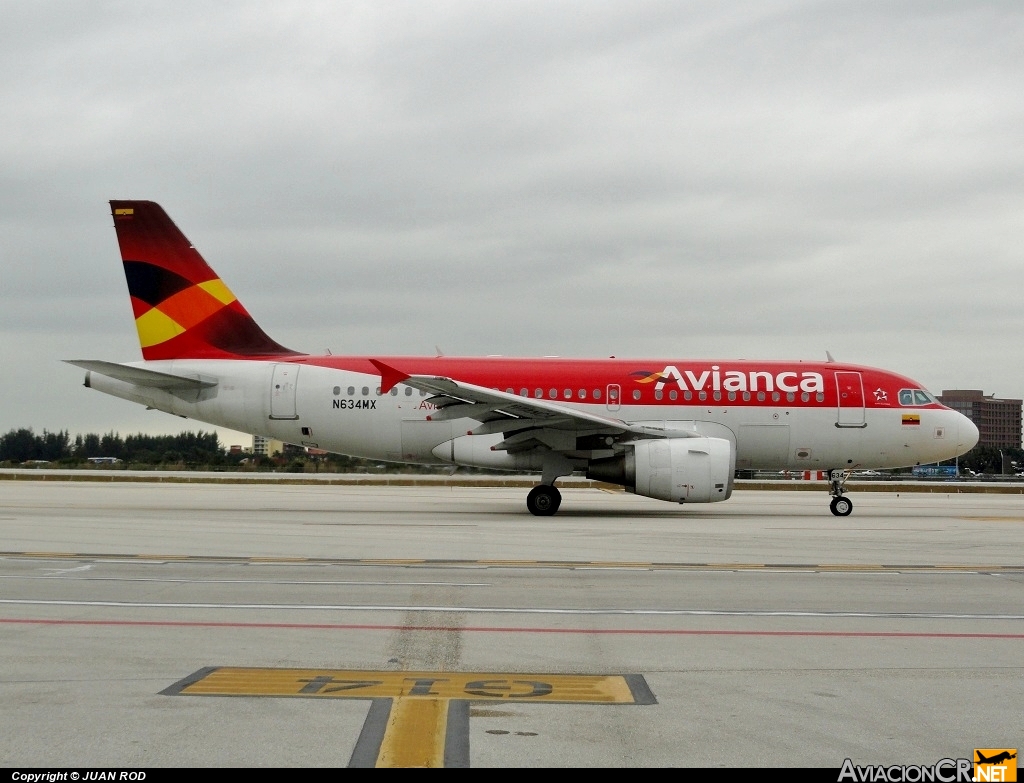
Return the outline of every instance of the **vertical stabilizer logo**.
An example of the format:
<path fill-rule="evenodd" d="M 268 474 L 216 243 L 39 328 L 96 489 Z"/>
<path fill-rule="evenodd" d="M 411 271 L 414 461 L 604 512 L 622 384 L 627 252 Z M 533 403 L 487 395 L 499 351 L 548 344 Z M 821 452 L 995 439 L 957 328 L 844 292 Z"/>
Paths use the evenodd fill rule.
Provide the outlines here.
<path fill-rule="evenodd" d="M 994 781 L 1000 783 L 1011 783 L 1017 781 L 1017 749 L 997 748 L 975 748 L 974 753 L 974 772 L 973 779 L 976 783 Z"/>

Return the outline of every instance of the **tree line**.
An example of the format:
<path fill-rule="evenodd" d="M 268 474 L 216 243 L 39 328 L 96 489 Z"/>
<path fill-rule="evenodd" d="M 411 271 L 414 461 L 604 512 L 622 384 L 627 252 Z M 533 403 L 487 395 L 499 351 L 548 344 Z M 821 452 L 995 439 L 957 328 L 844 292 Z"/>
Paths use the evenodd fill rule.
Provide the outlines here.
<path fill-rule="evenodd" d="M 34 461 L 43 461 L 71 466 L 88 462 L 89 458 L 104 457 L 142 465 L 228 466 L 241 464 L 243 460 L 268 466 L 288 464 L 291 469 L 301 469 L 314 461 L 329 470 L 362 472 L 368 470 L 416 470 L 415 468 L 332 454 L 313 460 L 295 452 L 275 459 L 255 457 L 246 453 L 230 453 L 220 442 L 216 432 L 185 432 L 175 435 L 146 435 L 141 433 L 123 437 L 117 433 L 76 435 L 73 439 L 67 430 L 52 432 L 45 430 L 37 436 L 30 427 L 11 430 L 0 438 L 0 463 L 17 464 Z M 961 472 L 983 474 L 1016 473 L 1024 471 L 1024 449 L 978 446 L 957 460 Z"/>
<path fill-rule="evenodd" d="M 72 437 L 67 430 L 52 432 L 44 429 L 42 434 L 35 434 L 30 427 L 11 430 L 0 438 L 0 462 L 22 463 L 33 461 L 42 461 L 70 464 L 87 462 L 91 458 L 103 457 L 144 464 L 191 464 L 214 465 L 237 463 L 244 455 L 230 455 L 221 444 L 215 432 L 185 432 L 175 435 L 147 435 L 141 433 L 122 437 L 119 433 L 111 432 L 102 435 L 93 433 Z"/>

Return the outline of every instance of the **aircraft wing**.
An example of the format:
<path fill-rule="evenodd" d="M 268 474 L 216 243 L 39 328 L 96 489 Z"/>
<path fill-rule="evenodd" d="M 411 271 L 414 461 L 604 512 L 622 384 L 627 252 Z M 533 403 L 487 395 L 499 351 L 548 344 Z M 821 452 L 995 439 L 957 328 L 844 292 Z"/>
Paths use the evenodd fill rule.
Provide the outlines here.
<path fill-rule="evenodd" d="M 430 418 L 435 421 L 469 418 L 482 423 L 473 431 L 474 435 L 501 433 L 520 433 L 519 441 L 526 430 L 547 429 L 582 431 L 591 434 L 608 434 L 620 440 L 623 436 L 649 438 L 700 437 L 700 432 L 685 430 L 672 430 L 627 422 L 620 419 L 579 410 L 561 402 L 525 397 L 472 384 L 448 377 L 408 375 L 377 360 L 370 361 L 381 373 L 383 393 L 400 383 L 433 395 L 430 401 L 439 408 Z"/>
<path fill-rule="evenodd" d="M 98 360 L 65 360 L 65 362 L 102 375 L 140 386 L 163 389 L 168 391 L 179 390 L 199 390 L 217 385 L 217 380 L 208 378 L 180 376 L 133 366 Z"/>

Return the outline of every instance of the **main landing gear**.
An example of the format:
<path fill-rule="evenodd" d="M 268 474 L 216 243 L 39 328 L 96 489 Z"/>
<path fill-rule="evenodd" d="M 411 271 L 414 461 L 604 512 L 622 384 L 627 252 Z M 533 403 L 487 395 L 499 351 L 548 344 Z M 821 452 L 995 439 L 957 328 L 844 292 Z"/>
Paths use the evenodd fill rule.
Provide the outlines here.
<path fill-rule="evenodd" d="M 529 493 L 527 499 L 527 506 L 530 513 L 536 516 L 550 516 L 556 514 L 561 502 L 561 494 L 554 484 L 558 477 L 569 475 L 573 472 L 575 466 L 563 455 L 556 452 L 548 452 L 544 458 L 540 484 L 534 487 Z"/>
<path fill-rule="evenodd" d="M 845 489 L 845 483 L 850 474 L 850 471 L 840 470 L 829 470 L 830 494 L 833 498 L 830 504 L 830 509 L 834 516 L 849 516 L 853 509 L 852 501 L 848 498 L 844 497 Z"/>
<path fill-rule="evenodd" d="M 556 514 L 561 502 L 561 495 L 557 488 L 550 484 L 540 484 L 530 491 L 527 498 L 527 505 L 530 512 L 536 516 L 550 516 Z"/>

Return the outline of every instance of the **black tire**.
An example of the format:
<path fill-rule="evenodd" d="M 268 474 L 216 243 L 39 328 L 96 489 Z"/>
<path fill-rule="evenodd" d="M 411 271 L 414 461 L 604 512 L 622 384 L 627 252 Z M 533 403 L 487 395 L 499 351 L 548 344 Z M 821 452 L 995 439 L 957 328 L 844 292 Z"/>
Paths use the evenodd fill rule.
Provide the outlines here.
<path fill-rule="evenodd" d="M 560 493 L 553 485 L 538 485 L 529 492 L 527 499 L 527 506 L 531 514 L 538 516 L 550 516 L 556 513 L 560 505 L 561 499 Z"/>
<path fill-rule="evenodd" d="M 834 497 L 830 504 L 830 511 L 836 516 L 846 517 L 850 515 L 853 509 L 853 505 L 851 500 L 845 497 Z"/>

